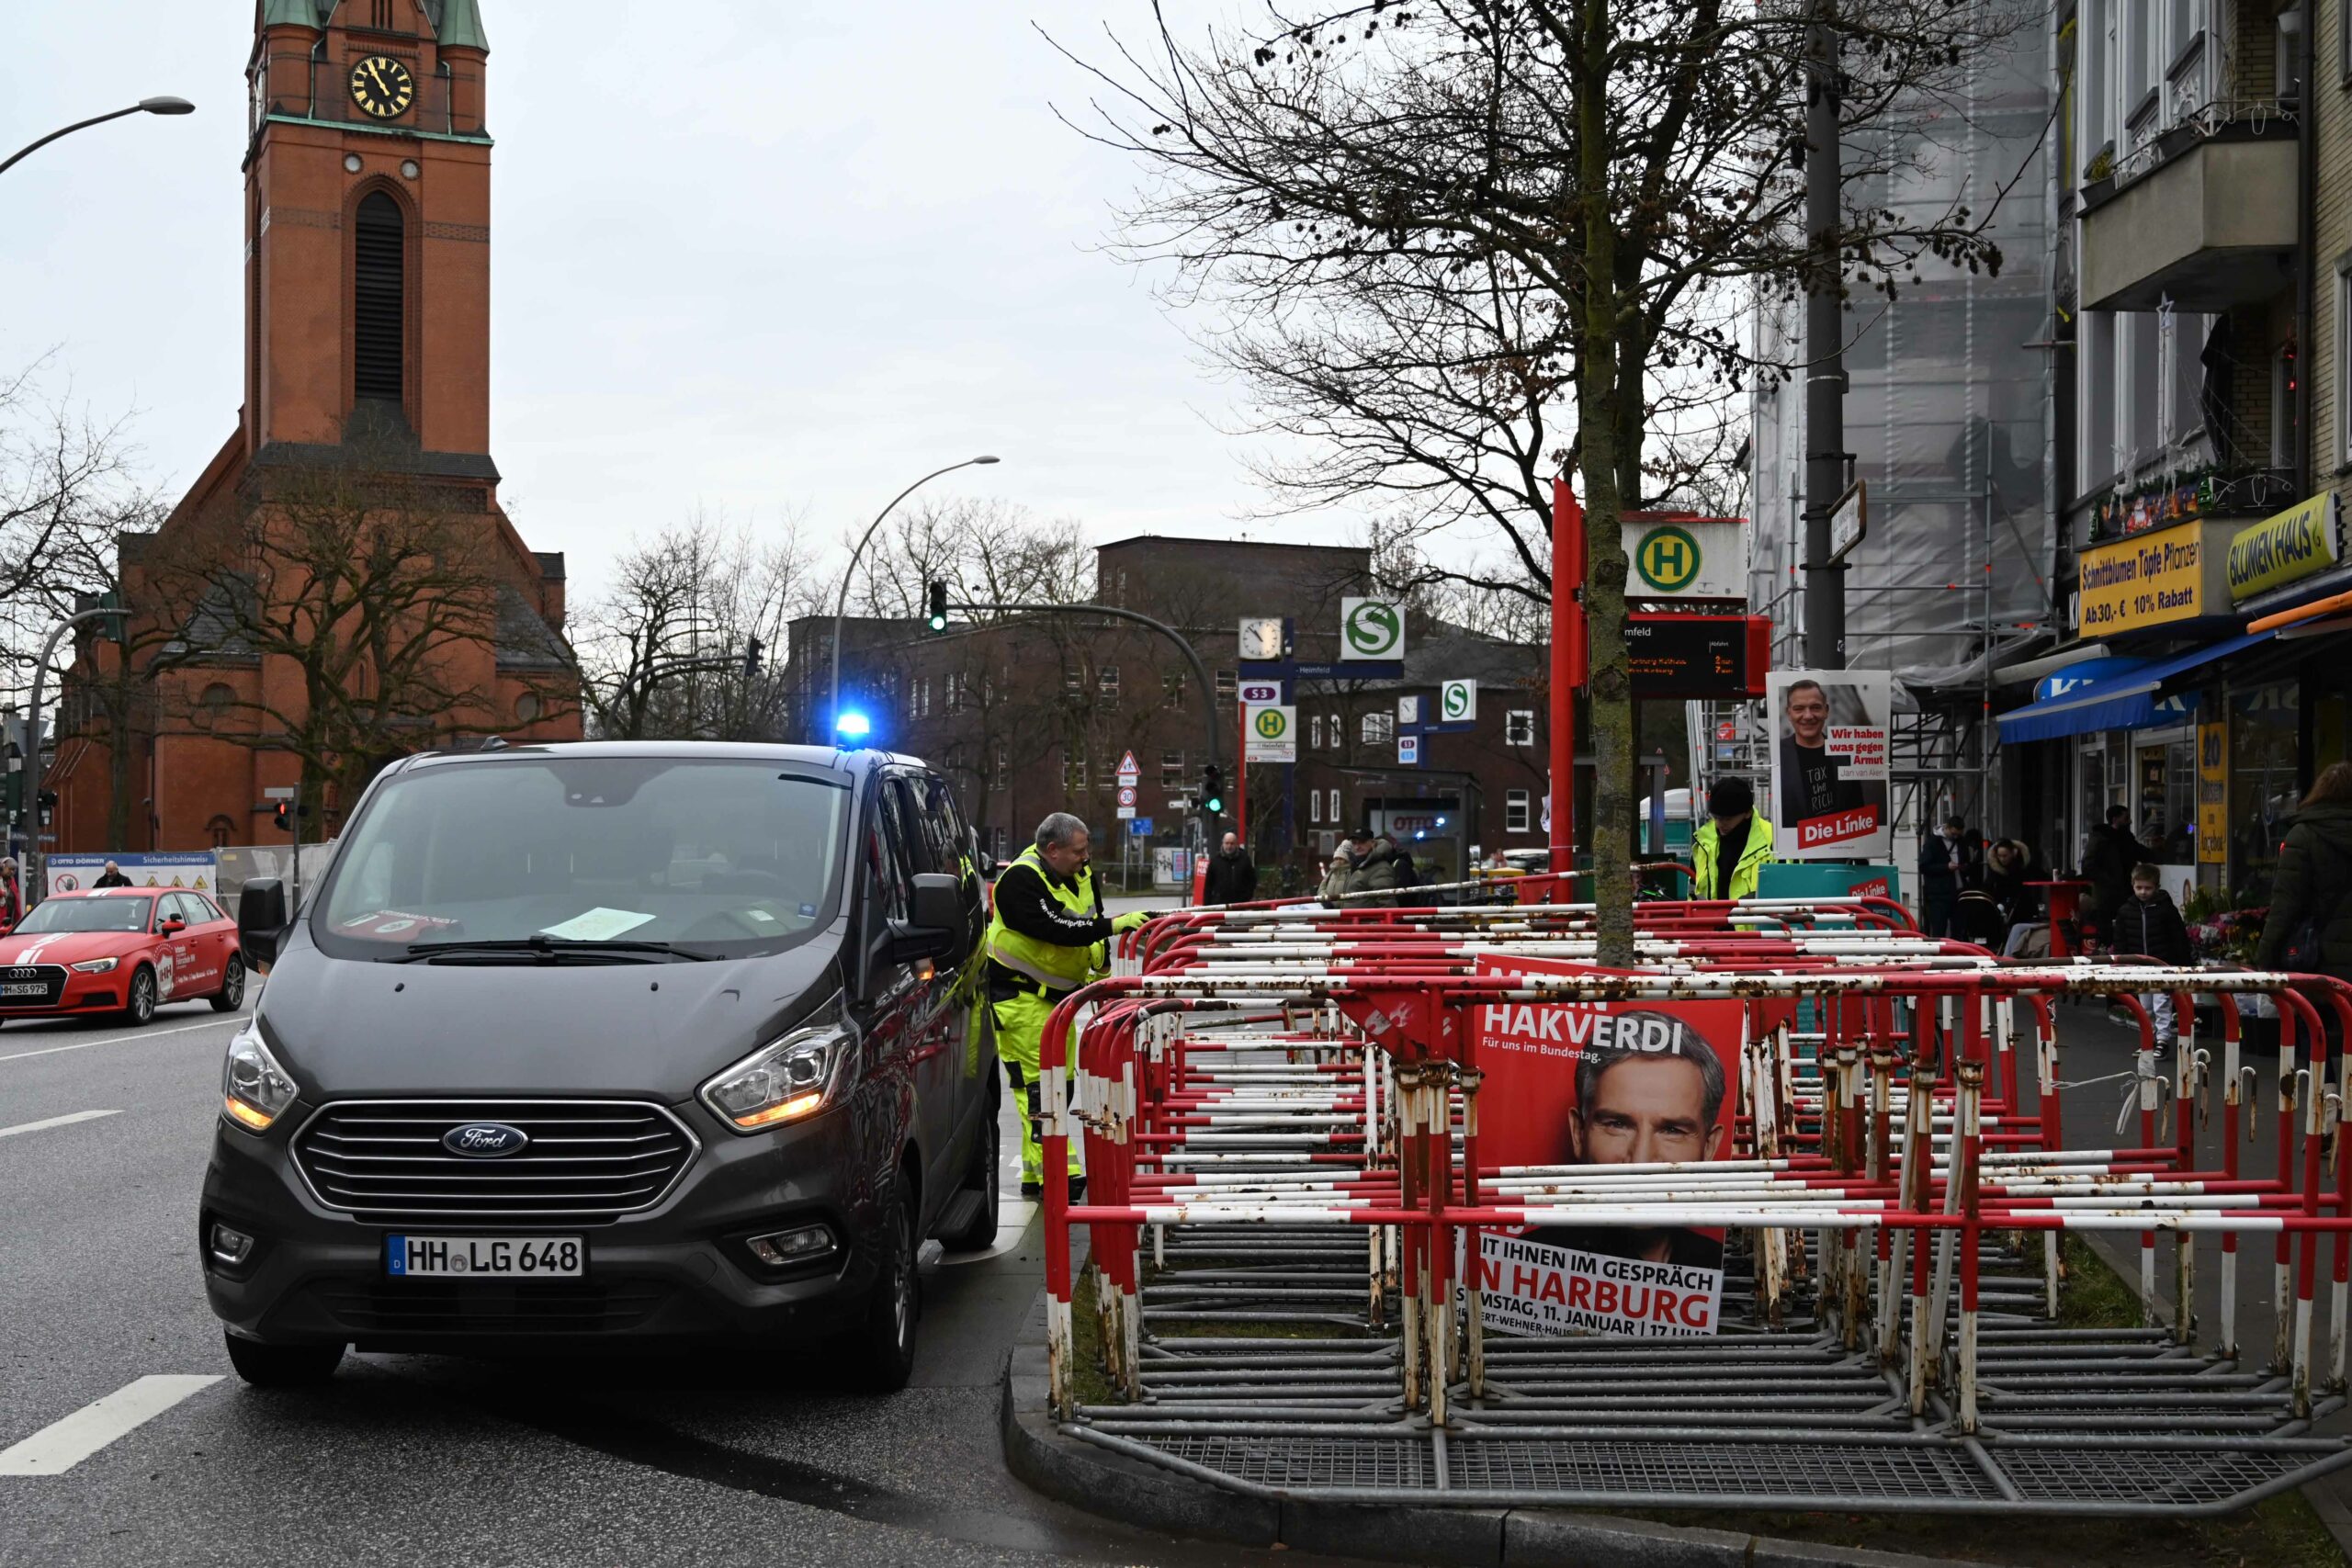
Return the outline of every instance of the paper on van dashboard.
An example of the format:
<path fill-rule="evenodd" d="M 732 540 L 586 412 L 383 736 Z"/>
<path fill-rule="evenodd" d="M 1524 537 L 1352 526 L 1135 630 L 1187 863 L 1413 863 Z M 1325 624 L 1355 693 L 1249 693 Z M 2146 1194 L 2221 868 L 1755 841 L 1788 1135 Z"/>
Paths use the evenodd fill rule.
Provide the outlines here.
<path fill-rule="evenodd" d="M 558 924 L 542 929 L 540 934 L 560 940 L 591 942 L 612 940 L 655 919 L 654 915 L 598 907 Z"/>

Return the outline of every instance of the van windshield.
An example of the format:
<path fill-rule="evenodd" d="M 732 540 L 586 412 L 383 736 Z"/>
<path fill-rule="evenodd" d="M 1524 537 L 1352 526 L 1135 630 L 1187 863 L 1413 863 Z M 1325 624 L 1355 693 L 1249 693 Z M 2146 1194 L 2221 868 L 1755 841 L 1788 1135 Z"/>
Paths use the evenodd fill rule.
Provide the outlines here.
<path fill-rule="evenodd" d="M 341 845 L 311 928 L 322 949 L 338 957 L 378 957 L 405 953 L 411 943 L 503 942 L 663 942 L 729 958 L 780 950 L 832 919 L 851 799 L 847 782 L 782 770 L 773 762 L 726 759 L 524 757 L 419 768 L 386 782 Z"/>

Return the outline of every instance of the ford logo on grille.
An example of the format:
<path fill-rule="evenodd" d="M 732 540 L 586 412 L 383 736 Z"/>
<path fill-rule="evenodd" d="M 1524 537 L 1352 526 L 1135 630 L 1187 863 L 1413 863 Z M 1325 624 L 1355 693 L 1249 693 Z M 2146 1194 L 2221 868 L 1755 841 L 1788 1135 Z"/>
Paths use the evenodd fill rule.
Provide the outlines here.
<path fill-rule="evenodd" d="M 507 1124 L 484 1122 L 466 1123 L 451 1129 L 442 1136 L 441 1143 L 447 1151 L 461 1157 L 488 1159 L 504 1157 L 521 1152 L 529 1142 L 527 1134 L 518 1128 Z"/>

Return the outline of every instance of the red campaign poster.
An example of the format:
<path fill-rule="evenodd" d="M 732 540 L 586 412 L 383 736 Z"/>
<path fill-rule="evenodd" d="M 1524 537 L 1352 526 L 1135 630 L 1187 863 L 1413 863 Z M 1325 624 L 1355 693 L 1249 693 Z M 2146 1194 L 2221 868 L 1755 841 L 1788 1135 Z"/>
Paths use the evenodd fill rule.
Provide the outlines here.
<path fill-rule="evenodd" d="M 1693 1163 L 1727 1157 L 1732 1148 L 1745 1004 L 1727 1000 L 1587 1003 L 1517 1001 L 1480 1004 L 1470 1021 L 1484 1079 L 1477 1098 L 1480 1167 Z M 1542 1227 L 1527 1237 L 1587 1253 L 1719 1270 L 1723 1254 L 1722 1233 L 1665 1228 L 1656 1230 L 1597 1227 Z M 1487 954 L 1478 961 L 1479 975 L 1532 976 L 1590 973 L 1590 968 L 1562 961 Z"/>

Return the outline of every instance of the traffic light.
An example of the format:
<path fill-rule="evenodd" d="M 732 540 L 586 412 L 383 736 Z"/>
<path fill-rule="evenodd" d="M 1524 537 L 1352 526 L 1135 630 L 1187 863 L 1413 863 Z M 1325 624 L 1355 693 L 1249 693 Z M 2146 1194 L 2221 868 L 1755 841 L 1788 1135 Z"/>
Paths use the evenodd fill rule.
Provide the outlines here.
<path fill-rule="evenodd" d="M 944 632 L 948 624 L 947 584 L 940 581 L 932 581 L 928 586 L 927 626 L 933 633 Z"/>
<path fill-rule="evenodd" d="M 748 638 L 742 663 L 743 677 L 747 681 L 756 678 L 760 671 L 763 644 L 762 639 L 754 635 Z"/>
<path fill-rule="evenodd" d="M 1201 794 L 1201 808 L 1205 814 L 1214 815 L 1221 813 L 1223 808 L 1222 793 L 1223 775 L 1221 767 L 1216 764 L 1209 764 L 1204 767 Z"/>
<path fill-rule="evenodd" d="M 51 825 L 52 812 L 59 800 L 58 792 L 44 789 L 38 795 L 38 802 L 40 824 L 45 827 Z"/>
<path fill-rule="evenodd" d="M 290 831 L 294 821 L 290 801 L 280 800 L 275 803 L 273 809 L 273 824 L 278 831 Z"/>

